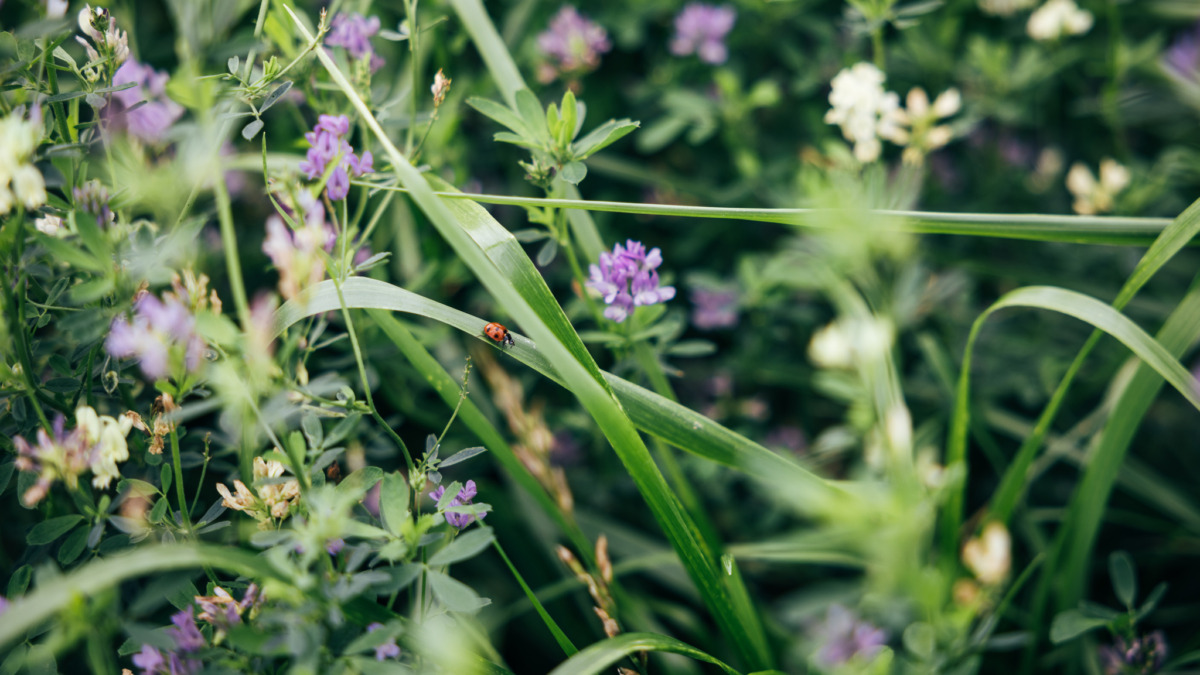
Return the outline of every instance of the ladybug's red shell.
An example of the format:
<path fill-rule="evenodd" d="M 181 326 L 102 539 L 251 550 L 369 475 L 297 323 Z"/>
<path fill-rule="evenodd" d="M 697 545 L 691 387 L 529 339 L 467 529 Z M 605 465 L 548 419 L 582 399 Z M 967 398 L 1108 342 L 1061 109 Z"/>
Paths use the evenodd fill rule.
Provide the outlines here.
<path fill-rule="evenodd" d="M 510 347 L 514 346 L 514 341 L 506 328 L 499 323 L 491 322 L 484 326 L 484 333 L 491 339 L 499 343 L 506 345 Z"/>

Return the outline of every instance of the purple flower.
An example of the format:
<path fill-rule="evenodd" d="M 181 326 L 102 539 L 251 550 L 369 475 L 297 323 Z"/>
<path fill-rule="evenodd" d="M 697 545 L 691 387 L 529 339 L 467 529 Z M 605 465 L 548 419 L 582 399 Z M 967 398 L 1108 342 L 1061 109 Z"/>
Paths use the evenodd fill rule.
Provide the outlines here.
<path fill-rule="evenodd" d="M 142 669 L 142 675 L 153 675 L 161 671 L 165 663 L 164 659 L 159 650 L 149 645 L 144 645 L 141 652 L 133 656 L 132 661 L 134 665 Z"/>
<path fill-rule="evenodd" d="M 383 661 L 389 658 L 398 658 L 401 650 L 393 638 L 375 648 L 376 657 L 377 661 Z M 376 622 L 367 626 L 368 633 L 372 633 L 377 630 L 384 627 L 384 625 Z"/>
<path fill-rule="evenodd" d="M 686 56 L 694 53 L 703 61 L 710 64 L 720 64 L 725 62 L 729 54 L 724 39 L 733 27 L 736 17 L 735 9 L 727 5 L 718 6 L 699 3 L 689 3 L 675 19 L 675 36 L 670 45 L 671 52 L 678 56 Z"/>
<path fill-rule="evenodd" d="M 0 596 L 0 615 L 6 612 L 9 607 L 10 603 L 4 596 Z"/>
<path fill-rule="evenodd" d="M 477 492 L 476 483 L 472 480 L 468 480 L 463 487 L 447 506 L 452 507 L 470 505 Z M 477 518 L 481 520 L 486 517 L 486 513 L 475 514 L 446 512 L 444 515 L 448 523 L 455 527 L 460 529 L 464 528 Z M 445 493 L 445 486 L 440 486 L 435 490 L 429 493 L 429 497 L 436 502 L 440 500 Z"/>
<path fill-rule="evenodd" d="M 105 187 L 98 180 L 91 180 L 73 189 L 72 194 L 76 208 L 96 217 L 97 227 L 105 227 L 113 222 L 114 216 L 110 207 L 110 197 Z"/>
<path fill-rule="evenodd" d="M 605 29 L 582 15 L 573 6 L 565 5 L 552 19 L 547 30 L 540 34 L 537 39 L 538 48 L 546 55 L 557 62 L 548 74 L 550 80 L 557 75 L 558 71 L 578 74 L 595 68 L 599 63 L 599 56 L 612 48 Z"/>
<path fill-rule="evenodd" d="M 54 422 L 51 435 L 41 428 L 37 430 L 37 444 L 33 445 L 21 436 L 14 437 L 13 442 L 18 454 L 15 463 L 16 469 L 38 474 L 37 480 L 22 496 L 23 502 L 31 507 L 45 497 L 54 481 L 61 479 L 73 490 L 77 484 L 79 475 L 88 469 L 97 455 L 97 448 L 87 440 L 86 430 L 78 427 L 69 434 L 64 433 L 65 419 L 60 413 Z"/>
<path fill-rule="evenodd" d="M 1163 62 L 1169 72 L 1183 79 L 1194 81 L 1200 78 L 1200 22 L 1194 27 L 1179 35 L 1163 55 Z"/>
<path fill-rule="evenodd" d="M 335 557 L 345 546 L 345 541 L 341 538 L 335 538 L 326 541 L 325 548 L 328 554 Z"/>
<path fill-rule="evenodd" d="M 326 44 L 345 48 L 351 57 L 358 60 L 369 57 L 370 69 L 372 73 L 384 64 L 384 60 L 375 53 L 368 39 L 379 31 L 381 24 L 379 18 L 374 16 L 368 18 L 357 13 L 350 15 L 339 13 L 333 19 L 330 25 L 330 30 L 325 40 Z"/>
<path fill-rule="evenodd" d="M 330 162 L 337 162 L 326 184 L 327 196 L 335 202 L 348 196 L 350 175 L 357 177 L 373 171 L 373 157 L 370 151 L 363 152 L 361 158 L 353 154 L 353 149 L 343 137 L 349 133 L 350 125 L 347 116 L 321 115 L 313 131 L 307 132 L 304 136 L 311 146 L 299 167 L 309 180 L 315 180 L 326 173 Z"/>
<path fill-rule="evenodd" d="M 178 650 L 185 652 L 194 652 L 205 646 L 205 640 L 196 623 L 194 615 L 194 606 L 189 606 L 186 610 L 178 612 L 172 616 L 173 627 L 167 628 L 166 632 L 174 641 Z"/>
<path fill-rule="evenodd" d="M 1114 644 L 1100 647 L 1098 651 L 1106 675 L 1148 675 L 1161 669 L 1168 651 L 1163 631 L 1155 631 L 1147 635 L 1130 641 L 1118 636 Z"/>
<path fill-rule="evenodd" d="M 649 305 L 668 301 L 676 295 L 673 286 L 661 286 L 656 268 L 662 264 L 661 249 L 655 248 L 647 252 L 643 244 L 630 239 L 623 248 L 620 244 L 615 245 L 612 253 L 601 253 L 598 264 L 590 265 L 590 279 L 586 285 L 599 292 L 608 306 L 604 312 L 605 317 L 619 323 L 624 321 L 632 312 L 635 306 Z"/>
<path fill-rule="evenodd" d="M 205 343 L 195 331 L 195 319 L 178 299 L 170 298 L 164 302 L 155 296 L 147 293 L 136 302 L 134 317 L 132 323 L 123 317 L 114 320 L 106 344 L 106 349 L 113 357 L 124 358 L 134 356 L 139 360 L 143 372 L 149 379 L 158 380 L 170 375 L 172 351 L 182 358 L 182 364 L 187 372 L 194 372 L 199 366 Z"/>
<path fill-rule="evenodd" d="M 796 426 L 785 425 L 777 428 L 768 433 L 764 440 L 764 445 L 771 448 L 784 449 L 793 453 L 801 453 L 807 448 L 807 439 L 802 429 Z"/>
<path fill-rule="evenodd" d="M 737 306 L 738 302 L 738 293 L 733 290 L 724 290 L 700 287 L 696 287 L 691 290 L 691 299 L 694 306 L 692 317 L 693 325 L 703 330 L 710 330 L 736 326 L 738 322 Z"/>
<path fill-rule="evenodd" d="M 816 661 L 824 667 L 838 666 L 857 656 L 869 661 L 877 655 L 885 644 L 887 639 L 886 633 L 868 622 L 859 620 L 850 610 L 839 604 L 835 604 L 829 608 L 825 621 L 816 627 L 814 637 L 821 645 L 815 657 Z"/>
<path fill-rule="evenodd" d="M 144 142 L 155 143 L 161 141 L 169 128 L 183 115 L 184 109 L 166 96 L 166 84 L 169 78 L 166 72 L 156 71 L 148 65 L 141 64 L 130 58 L 116 72 L 113 79 L 114 87 L 132 83 L 137 86 L 112 93 L 115 106 L 105 111 L 112 128 L 124 128 L 134 137 Z M 145 104 L 129 110 L 144 100 Z"/>

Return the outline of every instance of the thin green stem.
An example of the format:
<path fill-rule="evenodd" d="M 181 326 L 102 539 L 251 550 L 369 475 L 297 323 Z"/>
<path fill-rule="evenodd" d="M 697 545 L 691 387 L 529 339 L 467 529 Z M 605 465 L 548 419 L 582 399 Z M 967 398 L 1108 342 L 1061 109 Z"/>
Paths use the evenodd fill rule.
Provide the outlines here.
<path fill-rule="evenodd" d="M 177 431 L 174 424 L 171 425 L 170 438 L 175 488 L 182 521 L 189 534 L 194 534 L 190 517 L 188 503 L 186 499 L 181 462 L 181 455 Z"/>
<path fill-rule="evenodd" d="M 871 33 L 874 64 L 882 71 L 886 71 L 886 59 L 884 50 L 883 31 L 883 24 L 881 23 L 872 29 Z"/>
<path fill-rule="evenodd" d="M 553 635 L 560 647 L 569 658 L 579 651 L 549 614 L 507 555 L 498 541 L 494 539 L 493 546 L 508 567 L 529 601 Z"/>

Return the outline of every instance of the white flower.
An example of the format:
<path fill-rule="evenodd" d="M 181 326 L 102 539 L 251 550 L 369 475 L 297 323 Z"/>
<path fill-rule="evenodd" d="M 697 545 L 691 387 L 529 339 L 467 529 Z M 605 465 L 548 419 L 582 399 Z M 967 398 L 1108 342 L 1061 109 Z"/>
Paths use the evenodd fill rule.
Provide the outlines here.
<path fill-rule="evenodd" d="M 993 521 L 985 527 L 980 537 L 970 540 L 963 546 L 962 555 L 963 562 L 985 586 L 997 584 L 1005 579 L 1011 567 L 1011 537 L 1003 524 Z"/>
<path fill-rule="evenodd" d="M 1131 175 L 1127 168 L 1110 158 L 1105 158 L 1100 165 L 1100 177 L 1098 182 L 1090 169 L 1081 163 L 1075 163 L 1067 174 L 1066 185 L 1075 198 L 1073 208 L 1079 215 L 1092 215 L 1109 211 L 1113 208 L 1115 197 L 1131 183 Z"/>
<path fill-rule="evenodd" d="M 35 226 L 37 230 L 50 236 L 58 236 L 63 226 L 63 221 L 61 217 L 52 215 L 48 215 L 35 220 Z"/>
<path fill-rule="evenodd" d="M 1068 35 L 1079 35 L 1087 32 L 1092 27 L 1093 17 L 1091 13 L 1078 7 L 1073 0 L 1049 0 L 1031 15 L 1027 24 L 1027 32 L 1031 38 L 1041 41 L 1055 40 Z"/>
<path fill-rule="evenodd" d="M 47 17 L 53 19 L 59 19 L 65 16 L 69 6 L 69 0 L 46 0 L 46 5 Z"/>
<path fill-rule="evenodd" d="M 825 117 L 826 123 L 839 125 L 845 138 L 855 144 L 854 151 L 856 158 L 865 163 L 877 160 L 882 148 L 878 136 L 887 137 L 896 133 L 896 113 L 899 108 L 898 94 L 886 92 L 882 86 L 885 79 L 885 74 L 872 64 L 863 62 L 841 71 L 832 79 L 829 100 L 831 107 Z"/>
<path fill-rule="evenodd" d="M 834 369 L 847 368 L 852 365 L 852 350 L 849 340 L 839 325 L 835 322 L 828 325 L 818 331 L 812 338 L 809 348 L 809 357 L 817 366 Z"/>
<path fill-rule="evenodd" d="M 91 407 L 85 405 L 79 407 L 76 412 L 76 427 L 83 430 L 87 443 L 95 448 L 91 461 L 91 468 L 93 472 L 93 486 L 99 488 L 107 488 L 113 478 L 119 477 L 116 463 L 126 461 L 129 457 L 128 447 L 125 439 L 133 427 L 133 420 L 125 415 L 118 419 L 106 415 L 101 416 Z"/>
<path fill-rule="evenodd" d="M 26 120 L 19 114 L 14 114 L 0 120 L 0 215 L 7 214 L 18 201 L 28 209 L 34 209 L 44 204 L 47 198 L 43 175 L 29 162 L 42 137 L 40 115 L 35 109 L 32 120 Z"/>
<path fill-rule="evenodd" d="M 12 179 L 13 190 L 17 197 L 27 209 L 34 209 L 44 204 L 47 199 L 44 181 L 41 173 L 33 166 L 29 164 L 25 164 L 17 169 L 14 173 Z"/>
<path fill-rule="evenodd" d="M 809 347 L 809 357 L 819 367 L 834 369 L 846 369 L 862 362 L 869 362 L 882 358 L 891 347 L 893 340 L 893 330 L 890 322 L 877 316 L 864 319 L 841 320 L 830 324 L 818 331 L 813 337 Z"/>
<path fill-rule="evenodd" d="M 957 89 L 951 88 L 940 94 L 931 106 L 926 92 L 920 87 L 910 90 L 906 98 L 906 109 L 897 110 L 892 116 L 896 124 L 880 134 L 899 145 L 907 146 L 903 154 L 904 162 L 911 165 L 920 165 L 928 153 L 947 144 L 955 135 L 949 126 L 936 124 L 939 120 L 956 114 L 961 107 L 962 99 Z"/>

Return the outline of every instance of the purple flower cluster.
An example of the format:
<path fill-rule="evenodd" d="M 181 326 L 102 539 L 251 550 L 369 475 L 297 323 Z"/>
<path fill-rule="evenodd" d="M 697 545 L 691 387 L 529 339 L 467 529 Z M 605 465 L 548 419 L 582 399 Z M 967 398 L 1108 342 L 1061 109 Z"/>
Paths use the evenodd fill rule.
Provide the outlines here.
<path fill-rule="evenodd" d="M 599 292 L 608 306 L 604 312 L 605 317 L 619 323 L 624 321 L 633 311 L 634 307 L 665 302 L 675 297 L 675 288 L 671 286 L 661 286 L 657 269 L 663 261 L 660 249 L 655 247 L 648 252 L 643 244 L 630 239 L 624 246 L 616 244 L 611 254 L 606 252 L 600 255 L 599 264 L 590 265 L 590 279 L 586 286 Z"/>
<path fill-rule="evenodd" d="M 148 293 L 136 301 L 133 322 L 122 317 L 113 321 L 106 343 L 106 348 L 110 355 L 120 358 L 135 357 L 139 360 L 143 373 L 152 380 L 162 379 L 171 374 L 172 349 L 182 356 L 182 363 L 188 373 L 199 367 L 205 343 L 195 331 L 195 319 L 182 302 L 175 298 L 169 298 L 165 301 Z"/>
<path fill-rule="evenodd" d="M 384 64 L 384 60 L 376 54 L 368 39 L 380 31 L 381 24 L 379 18 L 374 16 L 369 18 L 357 13 L 350 15 L 343 13 L 338 13 L 333 19 L 330 25 L 330 30 L 325 40 L 326 44 L 345 48 L 351 57 L 358 60 L 368 57 L 371 73 L 375 71 Z"/>
<path fill-rule="evenodd" d="M 364 151 L 360 158 L 353 153 L 353 149 L 343 137 L 349 133 L 350 123 L 346 116 L 321 115 L 314 130 L 306 133 L 304 137 L 312 147 L 307 151 L 306 159 L 300 163 L 299 167 L 309 180 L 314 180 L 323 175 L 331 162 L 337 162 L 327 182 L 327 196 L 334 201 L 344 199 L 348 194 L 350 185 L 349 180 L 351 175 L 357 177 L 373 171 L 373 157 L 371 151 Z"/>
<path fill-rule="evenodd" d="M 109 194 L 104 186 L 97 180 L 90 180 L 79 187 L 73 188 L 72 193 L 76 208 L 96 217 L 97 227 L 105 227 L 113 222 L 115 216 L 111 210 Z"/>
<path fill-rule="evenodd" d="M 1169 72 L 1183 79 L 1191 81 L 1200 80 L 1200 22 L 1197 25 L 1177 37 L 1163 55 L 1163 62 Z"/>
<path fill-rule="evenodd" d="M 545 55 L 557 62 L 547 74 L 551 80 L 559 72 L 578 73 L 595 68 L 599 64 L 600 56 L 612 48 L 605 29 L 581 14 L 573 6 L 565 5 L 552 19 L 547 30 L 538 35 L 537 42 L 538 47 Z"/>
<path fill-rule="evenodd" d="M 17 470 L 39 474 L 36 480 L 21 497 L 26 505 L 32 506 L 45 497 L 54 481 L 61 478 L 73 489 L 77 484 L 78 476 L 88 469 L 98 454 L 99 449 L 97 444 L 89 442 L 84 428 L 76 428 L 69 434 L 65 434 L 65 418 L 60 413 L 53 424 L 52 433 L 48 433 L 42 428 L 37 428 L 37 445 L 30 444 L 23 436 L 14 436 L 13 442 L 18 454 L 14 464 Z"/>
<path fill-rule="evenodd" d="M 825 621 L 817 626 L 814 637 L 821 646 L 816 653 L 815 660 L 824 667 L 831 667 L 844 664 L 854 657 L 859 656 L 868 661 L 872 659 L 881 651 L 887 640 L 886 633 L 868 622 L 859 620 L 856 615 L 844 606 L 836 604 L 829 608 Z"/>
<path fill-rule="evenodd" d="M 206 646 L 206 640 L 196 624 L 193 606 L 172 616 L 173 626 L 166 629 L 166 633 L 174 642 L 176 647 L 165 654 L 151 645 L 144 645 L 141 651 L 132 657 L 133 664 L 141 669 L 141 675 L 193 675 L 201 670 L 202 664 L 200 660 L 185 657 Z"/>
<path fill-rule="evenodd" d="M 464 486 L 448 505 L 452 507 L 470 505 L 477 492 L 477 488 L 474 480 L 467 480 Z M 476 519 L 476 514 L 446 512 L 444 515 L 448 523 L 455 527 L 460 529 L 464 528 Z M 445 493 L 445 486 L 440 486 L 435 490 L 429 493 L 429 497 L 436 502 L 440 500 Z M 485 517 L 487 513 L 480 513 L 477 518 L 481 520 Z"/>
<path fill-rule="evenodd" d="M 1119 636 L 1113 645 L 1103 646 L 1098 649 L 1102 666 L 1106 675 L 1147 675 L 1158 672 L 1166 659 L 1168 649 L 1163 631 L 1155 631 L 1143 637 L 1127 640 Z"/>
<path fill-rule="evenodd" d="M 386 642 L 375 647 L 375 656 L 377 661 L 383 661 L 389 658 L 397 658 L 401 651 L 394 638 Z M 385 626 L 381 623 L 372 623 L 367 626 L 368 633 L 372 633 Z"/>
<path fill-rule="evenodd" d="M 693 324 L 702 330 L 711 330 L 736 326 L 738 322 L 737 308 L 739 299 L 737 291 L 700 287 L 694 287 L 691 292 L 691 299 L 694 306 L 692 317 Z"/>
<path fill-rule="evenodd" d="M 142 142 L 156 143 L 161 141 L 170 127 L 183 115 L 184 109 L 166 96 L 166 87 L 169 77 L 167 73 L 139 63 L 131 58 L 116 71 L 113 80 L 114 87 L 132 83 L 137 86 L 112 93 L 114 104 L 105 110 L 110 129 L 124 128 L 128 133 Z M 135 109 L 130 109 L 142 101 L 147 101 Z"/>
<path fill-rule="evenodd" d="M 728 53 L 724 40 L 733 27 L 736 17 L 736 11 L 728 5 L 717 6 L 700 3 L 690 3 L 675 17 L 675 36 L 670 45 L 671 52 L 678 56 L 686 56 L 694 53 L 704 62 L 716 65 L 727 61 Z"/>

